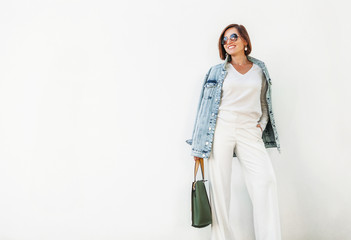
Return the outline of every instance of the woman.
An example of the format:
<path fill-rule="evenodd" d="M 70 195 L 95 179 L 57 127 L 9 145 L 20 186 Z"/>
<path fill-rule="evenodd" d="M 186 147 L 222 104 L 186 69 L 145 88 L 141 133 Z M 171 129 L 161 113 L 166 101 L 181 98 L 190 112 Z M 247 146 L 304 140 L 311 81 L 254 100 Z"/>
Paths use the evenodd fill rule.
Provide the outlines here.
<path fill-rule="evenodd" d="M 244 26 L 236 24 L 230 24 L 222 32 L 219 39 L 219 51 L 221 59 L 225 61 L 210 68 L 204 80 L 199 102 L 192 138 L 186 141 L 192 148 L 192 155 L 196 161 L 203 161 L 203 157 L 208 159 L 210 201 L 212 213 L 212 235 L 211 240 L 229 240 L 240 239 L 238 235 L 229 224 L 229 212 L 231 192 L 231 175 L 233 156 L 238 158 L 243 171 L 245 182 L 252 202 L 255 236 L 257 240 L 281 240 L 281 235 L 275 173 L 266 149 L 276 147 L 280 153 L 280 145 L 274 119 L 271 97 L 271 80 L 264 62 L 250 56 L 251 44 L 249 36 Z"/>

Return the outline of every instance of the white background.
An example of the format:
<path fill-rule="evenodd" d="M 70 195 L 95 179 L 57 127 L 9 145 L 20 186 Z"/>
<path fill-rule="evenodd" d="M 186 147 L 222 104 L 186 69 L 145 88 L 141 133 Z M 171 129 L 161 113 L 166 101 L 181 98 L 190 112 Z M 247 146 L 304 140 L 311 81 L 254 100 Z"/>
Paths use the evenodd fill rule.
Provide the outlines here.
<path fill-rule="evenodd" d="M 223 28 L 232 23 L 243 24 L 249 32 L 253 48 L 251 55 L 265 62 L 272 80 L 272 97 L 282 152 L 278 153 L 276 149 L 268 149 L 277 175 L 283 240 L 310 240 L 351 239 L 349 224 L 351 220 L 350 101 L 350 17 L 347 1 L 190 1 L 186 0 L 172 1 L 153 0 L 145 1 L 99 1 L 65 0 L 38 1 L 0 1 L 0 240 L 85 240 L 136 239 L 165 240 L 210 239 L 210 227 L 199 229 L 191 227 L 190 194 L 194 163 L 185 140 L 191 137 L 197 103 L 203 78 L 210 67 L 221 62 L 217 47 L 218 38 Z M 241 179 L 237 168 L 234 176 L 233 181 Z"/>

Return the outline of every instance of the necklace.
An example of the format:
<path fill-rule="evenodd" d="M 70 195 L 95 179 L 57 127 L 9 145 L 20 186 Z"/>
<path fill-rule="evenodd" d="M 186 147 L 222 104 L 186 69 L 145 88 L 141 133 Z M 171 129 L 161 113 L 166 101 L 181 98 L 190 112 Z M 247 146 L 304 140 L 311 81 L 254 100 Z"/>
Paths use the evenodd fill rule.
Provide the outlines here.
<path fill-rule="evenodd" d="M 243 65 L 245 65 L 251 62 L 247 60 L 247 62 L 243 63 L 233 63 L 235 62 L 231 61 L 232 64 L 242 66 Z"/>
<path fill-rule="evenodd" d="M 240 63 L 242 64 L 237 63 L 233 63 L 233 64 L 238 65 L 240 66 L 245 65 L 250 62 L 245 62 L 247 63 Z"/>

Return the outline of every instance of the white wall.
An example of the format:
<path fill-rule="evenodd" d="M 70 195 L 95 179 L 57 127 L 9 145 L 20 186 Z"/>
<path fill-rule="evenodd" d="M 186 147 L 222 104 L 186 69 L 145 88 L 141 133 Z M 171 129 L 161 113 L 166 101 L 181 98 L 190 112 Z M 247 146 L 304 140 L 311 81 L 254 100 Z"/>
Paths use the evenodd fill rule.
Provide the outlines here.
<path fill-rule="evenodd" d="M 351 219 L 350 164 L 350 90 L 349 64 L 350 42 L 349 15 L 346 1 L 187 1 L 81 1 L 38 1 L 1 1 L 0 9 L 0 240 L 71 240 L 148 239 L 153 240 L 210 239 L 210 228 L 198 229 L 191 227 L 190 208 L 190 186 L 193 179 L 193 161 L 190 155 L 190 146 L 184 142 L 191 134 L 202 80 L 209 67 L 223 61 L 218 58 L 217 40 L 222 29 L 230 23 L 244 24 L 250 34 L 253 47 L 251 55 L 265 62 L 272 78 L 273 103 L 282 149 L 281 155 L 274 149 L 268 149 L 277 174 L 283 240 L 312 240 L 351 239 L 349 224 Z M 235 168 L 234 181 L 240 189 L 240 170 Z M 243 208 L 250 212 L 248 195 L 241 195 L 248 202 Z M 248 227 L 248 235 L 253 239 L 252 228 Z"/>

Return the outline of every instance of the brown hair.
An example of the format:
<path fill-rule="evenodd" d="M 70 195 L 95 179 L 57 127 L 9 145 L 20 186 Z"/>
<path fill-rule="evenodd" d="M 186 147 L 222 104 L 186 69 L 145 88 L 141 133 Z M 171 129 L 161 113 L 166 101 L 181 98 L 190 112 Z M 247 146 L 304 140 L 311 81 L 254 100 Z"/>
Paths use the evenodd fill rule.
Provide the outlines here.
<path fill-rule="evenodd" d="M 231 24 L 226 27 L 225 27 L 220 36 L 219 39 L 218 43 L 220 59 L 225 60 L 226 54 L 226 52 L 222 44 L 222 40 L 224 36 L 225 31 L 230 28 L 234 26 L 237 30 L 239 34 L 247 43 L 247 49 L 245 52 L 245 54 L 246 56 L 250 54 L 251 52 L 252 47 L 251 43 L 250 38 L 246 29 L 243 25 L 235 24 Z M 229 58 L 228 61 L 231 61 L 231 57 L 229 54 Z"/>

